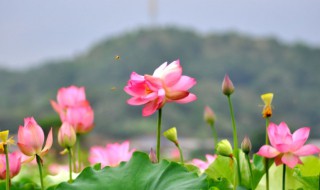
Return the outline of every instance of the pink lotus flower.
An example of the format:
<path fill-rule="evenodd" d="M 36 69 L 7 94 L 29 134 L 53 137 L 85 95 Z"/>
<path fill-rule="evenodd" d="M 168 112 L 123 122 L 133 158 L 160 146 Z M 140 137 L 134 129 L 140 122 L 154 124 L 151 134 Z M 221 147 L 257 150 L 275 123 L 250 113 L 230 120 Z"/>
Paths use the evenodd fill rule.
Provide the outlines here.
<path fill-rule="evenodd" d="M 206 154 L 206 159 L 208 160 L 204 161 L 199 159 L 194 159 L 192 160 L 192 164 L 196 166 L 200 169 L 201 173 L 203 173 L 214 161 L 217 157 L 217 155 L 214 155 Z"/>
<path fill-rule="evenodd" d="M 101 167 L 109 166 L 114 167 L 120 164 L 120 162 L 125 161 L 129 161 L 135 149 L 130 150 L 129 152 L 129 141 L 126 141 L 121 144 L 116 143 L 112 144 L 107 144 L 106 147 L 95 146 L 90 149 L 89 158 L 89 162 L 92 164 L 101 163 Z"/>
<path fill-rule="evenodd" d="M 43 148 L 44 138 L 44 133 L 42 129 L 37 123 L 32 116 L 24 119 L 24 126 L 20 126 L 18 132 L 18 140 L 17 144 L 22 153 L 30 157 L 26 162 L 32 161 L 34 159 L 35 155 L 39 155 L 40 157 L 45 155 L 51 147 L 53 142 L 52 129 L 53 128 L 51 128 L 49 133 L 44 147 Z"/>
<path fill-rule="evenodd" d="M 297 130 L 292 134 L 291 134 L 290 130 L 285 122 L 281 122 L 278 126 L 276 124 L 272 123 L 268 126 L 267 130 L 270 141 L 271 146 L 269 145 L 265 145 L 261 147 L 257 154 L 264 157 L 271 158 L 275 158 L 275 163 L 278 167 L 278 165 L 285 164 L 291 168 L 295 167 L 298 163 L 303 164 L 299 157 L 304 156 L 315 154 L 320 152 L 320 150 L 317 146 L 309 144 L 308 145 L 304 145 L 307 140 L 309 135 L 310 129 L 309 127 L 304 127 Z"/>
<path fill-rule="evenodd" d="M 63 117 L 61 121 L 70 123 L 74 128 L 77 134 L 78 133 L 86 133 L 92 130 L 94 126 L 94 113 L 91 107 L 89 106 L 85 106 L 81 107 L 72 107 L 67 109 L 65 117 Z"/>
<path fill-rule="evenodd" d="M 69 148 L 73 146 L 76 142 L 76 133 L 74 129 L 69 123 L 65 122 L 64 122 L 60 128 L 58 132 L 58 141 L 59 145 L 63 147 L 64 148 Z"/>
<path fill-rule="evenodd" d="M 18 152 L 8 153 L 9 162 L 10 176 L 10 178 L 12 178 L 17 175 L 20 171 L 21 167 L 21 160 L 20 153 Z M 0 154 L 0 179 L 6 179 L 6 159 L 5 154 Z"/>
<path fill-rule="evenodd" d="M 94 126 L 94 114 L 93 110 L 90 105 L 90 103 L 86 100 L 85 89 L 84 87 L 69 86 L 71 87 L 63 87 L 58 90 L 57 98 L 57 102 L 51 100 L 51 104 L 53 108 L 59 115 L 62 122 L 67 122 L 71 124 L 74 128 L 77 133 L 86 133 L 90 131 Z"/>
<path fill-rule="evenodd" d="M 142 76 L 134 72 L 131 75 L 130 79 L 127 84 L 128 85 L 124 87 L 124 91 L 133 97 L 126 102 L 131 105 L 145 105 L 142 112 L 143 116 L 148 116 L 153 114 L 157 110 L 163 107 L 166 102 L 187 103 L 191 102 L 197 99 L 195 95 L 187 91 L 196 84 L 196 80 L 190 77 L 182 75 L 182 68 L 178 59 L 168 65 L 164 63 L 154 71 L 153 75 L 146 75 Z"/>
<path fill-rule="evenodd" d="M 57 102 L 51 101 L 51 103 L 54 109 L 58 112 L 60 112 L 60 110 L 69 107 L 79 106 L 88 105 L 88 103 L 86 99 L 85 90 L 85 88 L 83 87 L 70 86 L 68 87 L 64 87 L 59 89 L 57 95 Z"/>

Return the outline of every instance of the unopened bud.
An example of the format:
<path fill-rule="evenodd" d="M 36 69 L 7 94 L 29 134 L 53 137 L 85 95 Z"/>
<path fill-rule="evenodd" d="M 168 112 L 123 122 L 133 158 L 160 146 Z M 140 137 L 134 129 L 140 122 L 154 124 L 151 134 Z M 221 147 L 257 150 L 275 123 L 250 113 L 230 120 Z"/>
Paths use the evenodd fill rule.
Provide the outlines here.
<path fill-rule="evenodd" d="M 75 144 L 76 140 L 76 133 L 74 129 L 69 123 L 65 122 L 64 122 L 60 128 L 58 132 L 58 142 L 61 147 L 65 148 L 69 148 L 73 146 Z"/>
<path fill-rule="evenodd" d="M 226 74 L 222 83 L 222 90 L 223 94 L 228 95 L 226 96 L 230 96 L 234 91 L 234 86 L 228 75 Z"/>
<path fill-rule="evenodd" d="M 232 147 L 230 143 L 227 139 L 223 139 L 225 140 L 220 141 L 217 145 L 216 151 L 217 149 L 217 154 L 220 155 L 228 157 L 233 157 L 233 152 Z"/>
<path fill-rule="evenodd" d="M 211 108 L 209 106 L 205 106 L 204 113 L 204 120 L 211 126 L 213 126 L 215 122 L 216 118 L 215 114 Z"/>
<path fill-rule="evenodd" d="M 245 154 L 249 154 L 252 148 L 252 145 L 250 140 L 246 135 L 241 144 L 241 148 L 242 150 Z"/>
<path fill-rule="evenodd" d="M 176 144 L 174 145 L 178 145 L 178 139 L 176 127 L 173 127 L 169 129 L 162 134 L 169 140 L 174 143 Z"/>
<path fill-rule="evenodd" d="M 151 148 L 149 155 L 149 158 L 152 163 L 158 163 L 158 162 L 155 151 Z"/>

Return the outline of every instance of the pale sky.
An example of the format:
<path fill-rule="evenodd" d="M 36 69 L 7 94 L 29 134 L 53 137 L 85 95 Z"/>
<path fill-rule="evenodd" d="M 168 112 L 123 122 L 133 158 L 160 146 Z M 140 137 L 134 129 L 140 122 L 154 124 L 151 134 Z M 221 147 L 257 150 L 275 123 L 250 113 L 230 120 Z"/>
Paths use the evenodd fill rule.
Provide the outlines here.
<path fill-rule="evenodd" d="M 84 52 L 101 40 L 143 27 L 147 27 L 152 24 L 158 26 L 180 26 L 184 28 L 189 28 L 202 33 L 231 31 L 238 31 L 245 34 L 257 36 L 274 36 L 287 43 L 293 43 L 300 41 L 310 45 L 320 47 L 320 1 L 316 0 L 226 0 L 148 0 L 81 0 L 29 0 L 25 1 L 11 0 L 0 0 L 0 66 L 8 68 L 25 68 L 42 63 L 47 60 L 69 58 Z M 150 1 L 156 2 L 156 15 L 152 20 L 148 5 Z"/>

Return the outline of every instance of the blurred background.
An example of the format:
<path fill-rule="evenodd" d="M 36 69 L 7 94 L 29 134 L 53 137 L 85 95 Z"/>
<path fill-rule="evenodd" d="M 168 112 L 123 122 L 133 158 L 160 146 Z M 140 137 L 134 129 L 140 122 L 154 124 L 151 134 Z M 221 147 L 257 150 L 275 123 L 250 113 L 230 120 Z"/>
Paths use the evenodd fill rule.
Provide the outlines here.
<path fill-rule="evenodd" d="M 176 125 L 183 149 L 188 153 L 189 157 L 200 157 L 207 153 L 213 153 L 213 142 L 210 129 L 203 120 L 203 108 L 208 104 L 216 113 L 216 127 L 220 138 L 230 138 L 232 134 L 227 99 L 221 92 L 221 84 L 225 73 L 229 75 L 235 86 L 235 92 L 232 96 L 240 141 L 246 135 L 251 137 L 255 151 L 264 143 L 265 121 L 261 116 L 262 106 L 260 95 L 267 92 L 274 92 L 274 114 L 270 121 L 277 123 L 285 120 L 293 131 L 303 126 L 311 127 L 310 141 L 316 143 L 320 136 L 320 101 L 319 97 L 320 87 L 320 27 L 320 2 L 315 0 L 302 1 L 294 0 L 277 1 L 273 0 L 216 1 L 202 0 L 197 1 L 141 0 L 130 1 L 118 0 L 67 0 L 46 1 L 31 0 L 27 1 L 0 1 L 0 130 L 8 129 L 14 133 L 23 122 L 23 117 L 34 116 L 42 127 L 59 127 L 59 117 L 52 109 L 49 101 L 56 98 L 56 94 L 59 88 L 71 85 L 85 86 L 87 97 L 95 110 L 95 129 L 86 137 L 86 146 L 103 145 L 108 142 L 132 140 L 132 147 L 148 151 L 151 147 L 155 148 L 156 114 L 150 117 L 142 117 L 141 113 L 142 107 L 132 107 L 125 103 L 129 97 L 123 90 L 132 71 L 142 74 L 151 74 L 160 64 L 180 59 L 184 74 L 197 79 L 197 84 L 191 91 L 198 96 L 198 101 L 185 105 L 167 104 L 163 111 L 163 131 Z M 175 148 L 163 138 L 163 144 L 169 150 Z"/>

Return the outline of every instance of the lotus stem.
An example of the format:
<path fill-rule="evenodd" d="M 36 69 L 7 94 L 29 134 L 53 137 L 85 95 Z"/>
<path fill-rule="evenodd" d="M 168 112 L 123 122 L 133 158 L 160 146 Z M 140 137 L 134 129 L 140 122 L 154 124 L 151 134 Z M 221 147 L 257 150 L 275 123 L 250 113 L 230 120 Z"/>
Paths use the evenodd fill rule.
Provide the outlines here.
<path fill-rule="evenodd" d="M 228 97 L 228 101 L 229 105 L 230 113 L 232 121 L 233 134 L 234 150 L 234 154 L 236 158 L 237 164 L 237 170 L 239 182 L 240 185 L 241 183 L 241 178 L 240 167 L 240 163 L 238 147 L 238 143 L 237 132 L 235 120 L 233 108 L 230 95 L 226 96 Z"/>
<path fill-rule="evenodd" d="M 9 162 L 8 153 L 8 149 L 7 144 L 5 144 L 3 145 L 6 161 L 6 190 L 10 190 L 10 171 Z"/>
<path fill-rule="evenodd" d="M 263 158 L 265 159 L 265 163 L 266 179 L 266 190 L 269 190 L 269 159 L 267 158 Z M 267 129 L 268 129 L 269 123 L 270 122 L 269 117 L 266 117 L 266 137 L 265 142 L 266 140 L 266 145 L 269 145 L 269 141 Z"/>
<path fill-rule="evenodd" d="M 283 164 L 283 174 L 282 179 L 283 183 L 282 186 L 282 190 L 285 190 L 286 180 L 286 164 Z"/>
<path fill-rule="evenodd" d="M 184 160 L 182 150 L 179 144 L 176 145 L 179 151 L 180 157 L 180 161 L 182 164 L 183 166 L 184 164 Z"/>
<path fill-rule="evenodd" d="M 41 190 L 44 190 L 43 176 L 42 169 L 42 161 L 40 156 L 36 154 L 36 160 L 38 165 L 40 178 L 41 188 Z"/>
<path fill-rule="evenodd" d="M 161 121 L 162 113 L 162 109 L 159 109 L 158 112 L 158 118 L 157 125 L 158 123 L 157 130 L 157 145 L 156 154 L 158 162 L 160 161 L 160 145 L 161 141 L 160 143 L 161 131 Z"/>
<path fill-rule="evenodd" d="M 69 183 L 72 183 L 73 182 L 72 175 L 72 150 L 70 147 L 66 149 L 68 149 L 69 164 Z"/>
<path fill-rule="evenodd" d="M 214 141 L 214 147 L 216 147 L 218 143 L 218 137 L 216 129 L 214 125 L 214 124 L 213 122 L 210 126 L 212 130 L 213 137 Z"/>
<path fill-rule="evenodd" d="M 245 154 L 245 157 L 247 161 L 247 163 L 249 167 L 250 177 L 250 181 L 251 189 L 253 190 L 253 180 L 252 167 L 250 161 L 249 154 Z"/>

